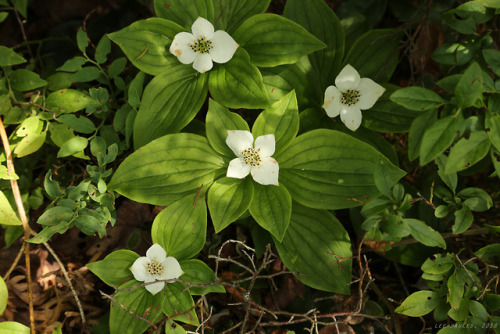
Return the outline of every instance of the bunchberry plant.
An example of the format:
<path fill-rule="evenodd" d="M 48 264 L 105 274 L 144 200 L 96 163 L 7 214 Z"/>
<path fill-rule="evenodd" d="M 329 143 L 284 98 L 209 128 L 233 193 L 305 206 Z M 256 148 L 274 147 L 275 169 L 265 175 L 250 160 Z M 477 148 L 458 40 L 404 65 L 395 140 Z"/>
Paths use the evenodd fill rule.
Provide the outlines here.
<path fill-rule="evenodd" d="M 79 312 L 70 312 L 67 300 L 43 309 L 69 316 L 38 331 L 80 330 L 116 334 L 157 333 L 288 332 L 340 330 L 339 321 L 351 332 L 500 333 L 499 273 L 498 181 L 500 170 L 500 97 L 499 4 L 492 0 L 454 1 L 198 0 L 151 0 L 147 19 L 130 13 L 97 34 L 90 26 L 91 11 L 77 29 L 71 52 L 44 53 L 45 40 L 0 47 L 0 136 L 4 149 L 0 154 L 0 221 L 5 247 L 23 247 L 26 265 L 18 271 L 16 259 L 0 281 L 0 333 L 34 333 L 41 317 L 32 287 L 61 269 L 52 289 L 69 288 L 67 293 L 54 293 L 58 299 L 70 295 Z M 75 232 L 79 239 L 100 238 L 99 249 L 75 254 L 75 259 L 60 258 L 51 246 Z M 29 24 L 28 2 L 0 0 L 0 22 Z M 97 312 L 89 293 L 93 285 L 108 302 Z M 30 247 L 34 243 L 40 258 L 38 272 L 32 275 Z M 141 217 L 119 209 L 131 203 L 148 212 Z M 29 300 L 30 317 L 16 317 L 23 299 Z M 58 265 L 48 263 L 44 250 L 50 251 Z M 128 1 L 148 11 L 144 1 Z M 29 318 L 30 329 L 19 322 Z"/>

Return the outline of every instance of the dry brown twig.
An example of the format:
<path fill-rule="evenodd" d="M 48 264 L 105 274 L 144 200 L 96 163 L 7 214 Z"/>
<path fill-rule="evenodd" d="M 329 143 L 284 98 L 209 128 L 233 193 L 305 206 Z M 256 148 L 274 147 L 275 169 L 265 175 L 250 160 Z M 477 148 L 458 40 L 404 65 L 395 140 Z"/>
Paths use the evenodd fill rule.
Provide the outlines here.
<path fill-rule="evenodd" d="M 28 286 L 29 310 L 30 325 L 31 333 L 35 334 L 35 322 L 33 300 L 31 281 L 31 275 L 30 248 L 26 240 L 30 238 L 30 229 L 27 217 L 22 200 L 18 183 L 16 179 L 11 179 L 11 185 L 15 200 L 18 212 L 20 217 L 24 232 L 24 245 L 25 243 L 24 251 L 26 267 L 26 277 Z M 0 135 L 6 156 L 8 173 L 15 176 L 15 170 L 11 151 L 9 141 L 2 119 L 0 117 Z"/>

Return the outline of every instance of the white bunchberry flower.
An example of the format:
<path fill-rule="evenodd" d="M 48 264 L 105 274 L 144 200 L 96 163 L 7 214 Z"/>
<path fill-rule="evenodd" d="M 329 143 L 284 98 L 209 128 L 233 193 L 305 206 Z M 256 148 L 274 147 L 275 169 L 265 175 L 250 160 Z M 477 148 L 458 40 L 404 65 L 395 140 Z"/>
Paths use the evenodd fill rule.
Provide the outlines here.
<path fill-rule="evenodd" d="M 236 155 L 238 158 L 231 160 L 228 167 L 226 176 L 228 177 L 241 179 L 246 177 L 250 173 L 255 181 L 263 185 L 279 185 L 278 180 L 279 166 L 277 161 L 271 157 L 274 153 L 275 149 L 275 139 L 274 134 L 270 134 L 257 137 L 254 144 L 253 136 L 249 131 L 239 130 L 228 130 L 228 135 L 226 139 L 226 143 Z"/>
<path fill-rule="evenodd" d="M 231 36 L 227 32 L 220 30 L 214 32 L 214 26 L 208 21 L 200 16 L 193 24 L 191 29 L 193 33 L 183 32 L 178 33 L 174 38 L 169 50 L 171 54 L 177 57 L 180 62 L 184 64 L 189 64 L 193 63 L 193 68 L 203 74 L 213 68 L 213 62 L 220 63 L 226 63 L 231 59 L 239 46 Z"/>
<path fill-rule="evenodd" d="M 340 114 L 341 120 L 350 130 L 354 131 L 360 126 L 362 118 L 361 110 L 370 109 L 384 92 L 385 88 L 376 83 L 372 80 L 368 78 L 361 78 L 358 72 L 350 65 L 346 65 L 338 75 L 335 80 L 335 86 L 330 86 L 326 89 L 325 94 L 323 107 L 326 111 L 328 116 L 333 118 Z"/>
<path fill-rule="evenodd" d="M 130 268 L 136 280 L 147 283 L 153 282 L 159 280 L 178 279 L 183 273 L 179 263 L 174 257 L 167 257 L 164 249 L 159 244 L 153 244 L 147 251 L 145 257 L 141 257 L 137 259 Z M 165 282 L 157 282 L 159 283 L 149 284 L 144 287 L 154 295 L 163 289 L 165 285 Z"/>

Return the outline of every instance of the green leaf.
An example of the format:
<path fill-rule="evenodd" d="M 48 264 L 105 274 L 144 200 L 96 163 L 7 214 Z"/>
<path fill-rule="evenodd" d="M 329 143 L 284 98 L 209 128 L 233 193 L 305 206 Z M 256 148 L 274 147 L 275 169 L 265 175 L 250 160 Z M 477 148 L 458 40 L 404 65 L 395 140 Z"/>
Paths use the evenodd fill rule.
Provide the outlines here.
<path fill-rule="evenodd" d="M 220 29 L 226 31 L 231 35 L 246 19 L 254 15 L 265 12 L 271 1 L 269 0 L 240 0 L 236 2 L 231 0 L 218 0 L 213 3 L 214 8 L 215 26 L 216 30 Z"/>
<path fill-rule="evenodd" d="M 8 17 L 8 13 L 6 12 L 0 12 L 0 23 L 1 23 Z"/>
<path fill-rule="evenodd" d="M 254 182 L 251 178 L 239 179 L 224 177 L 211 184 L 208 194 L 208 207 L 210 211 L 210 214 L 216 233 L 220 232 L 231 223 L 239 218 L 249 207 L 253 199 L 254 189 Z"/>
<path fill-rule="evenodd" d="M 483 49 L 482 52 L 483 52 L 483 56 L 485 60 L 490 67 L 493 72 L 498 76 L 500 76 L 500 51 L 495 49 Z"/>
<path fill-rule="evenodd" d="M 40 133 L 44 126 L 44 124 L 40 119 L 40 117 L 36 116 L 33 116 L 26 118 L 19 126 L 15 134 L 19 137 L 24 137 Z"/>
<path fill-rule="evenodd" d="M 72 75 L 71 78 L 72 82 L 89 82 L 98 79 L 101 74 L 101 71 L 95 66 L 87 66 L 82 68 Z"/>
<path fill-rule="evenodd" d="M 457 194 L 460 198 L 465 199 L 464 204 L 470 208 L 471 210 L 481 212 L 489 210 L 493 205 L 492 199 L 488 193 L 482 189 L 473 187 L 469 187 L 462 190 Z"/>
<path fill-rule="evenodd" d="M 420 111 L 432 110 L 436 109 L 446 103 L 438 94 L 432 91 L 422 87 L 414 86 L 410 86 L 412 87 L 407 87 L 396 90 L 390 97 L 392 101 L 402 106 L 411 110 Z"/>
<path fill-rule="evenodd" d="M 441 248 L 446 249 L 446 243 L 444 239 L 439 232 L 436 231 L 431 227 L 424 222 L 420 220 L 414 219 L 404 219 L 404 222 L 406 222 L 410 228 L 412 236 L 418 241 L 423 244 L 430 247 L 434 247 L 436 246 Z"/>
<path fill-rule="evenodd" d="M 0 191 L 0 221 L 2 225 L 22 225 L 22 223 L 19 219 L 17 215 L 12 208 L 9 201 L 2 191 Z"/>
<path fill-rule="evenodd" d="M 72 114 L 68 114 L 60 116 L 56 119 L 67 125 L 71 128 L 77 132 L 82 133 L 89 134 L 95 132 L 96 130 L 94 123 L 84 116 L 82 116 L 78 117 Z"/>
<path fill-rule="evenodd" d="M 3 165 L 0 165 L 0 179 L 7 180 L 18 180 L 19 178 L 19 177 L 16 173 L 9 171 L 7 167 Z"/>
<path fill-rule="evenodd" d="M 172 320 L 167 320 L 165 324 L 165 334 L 186 334 L 186 330 L 183 327 L 176 323 Z"/>
<path fill-rule="evenodd" d="M 139 149 L 124 160 L 116 171 L 108 187 L 127 197 L 136 201 L 158 205 L 167 205 L 185 197 L 186 195 L 195 193 L 202 185 L 206 187 L 212 183 L 217 169 L 224 167 L 224 161 L 209 145 L 207 139 L 197 135 L 185 133 L 164 136 Z"/>
<path fill-rule="evenodd" d="M 249 131 L 248 125 L 241 116 L 235 113 L 231 112 L 226 108 L 210 98 L 208 112 L 206 118 L 206 135 L 212 147 L 219 153 L 229 157 L 234 157 L 234 154 L 227 144 L 226 139 L 228 135 L 228 130 L 245 130 Z"/>
<path fill-rule="evenodd" d="M 0 279 L 0 315 L 3 313 L 7 305 L 8 299 L 8 290 L 6 285 L 5 282 L 1 276 Z"/>
<path fill-rule="evenodd" d="M 70 113 L 78 111 L 86 108 L 91 105 L 96 103 L 96 101 L 86 94 L 80 91 L 71 89 L 63 89 L 49 94 L 46 100 L 46 104 L 47 108 L 59 113 Z"/>
<path fill-rule="evenodd" d="M 497 113 L 493 114 L 487 110 L 486 114 L 485 125 L 486 131 L 490 140 L 492 145 L 494 146 L 496 150 L 500 151 L 500 114 Z"/>
<path fill-rule="evenodd" d="M 466 206 L 464 206 L 459 210 L 455 211 L 454 216 L 455 214 L 455 222 L 453 226 L 452 227 L 452 231 L 454 234 L 458 234 L 462 233 L 467 230 L 471 226 L 473 222 L 473 218 L 474 218 L 470 208 Z"/>
<path fill-rule="evenodd" d="M 170 133 L 174 133 L 179 131 L 191 121 L 202 106 L 205 101 L 207 93 L 207 75 L 201 75 L 190 67 L 179 63 L 171 67 L 155 77 L 146 87 L 144 91 L 141 105 L 134 124 L 134 146 L 137 148 L 145 145 L 153 140 Z"/>
<path fill-rule="evenodd" d="M 109 37 L 105 34 L 100 40 L 96 48 L 95 52 L 95 56 L 94 56 L 97 63 L 101 64 L 105 63 L 107 59 L 107 55 L 110 53 L 111 49 L 111 43 Z"/>
<path fill-rule="evenodd" d="M 4 46 L 0 45 L 0 66 L 11 66 L 21 64 L 26 62 L 26 59 L 11 49 Z"/>
<path fill-rule="evenodd" d="M 419 317 L 425 315 L 429 313 L 437 307 L 441 300 L 442 295 L 438 292 L 432 291 L 426 291 L 424 290 L 415 292 L 405 299 L 403 303 L 399 307 L 395 309 L 395 312 L 409 316 L 415 317 Z"/>
<path fill-rule="evenodd" d="M 449 293 L 448 297 L 447 299 L 450 304 L 450 306 L 456 310 L 459 308 L 464 292 L 464 283 L 460 277 L 455 271 L 454 273 L 452 273 L 448 279 L 447 285 Z"/>
<path fill-rule="evenodd" d="M 124 57 L 120 57 L 120 58 L 115 59 L 111 64 L 108 69 L 108 74 L 110 78 L 114 78 L 118 77 L 118 75 L 122 73 L 125 68 L 127 61 Z"/>
<path fill-rule="evenodd" d="M 169 53 L 168 49 L 172 41 L 176 34 L 184 30 L 182 27 L 173 22 L 159 18 L 149 18 L 149 19 L 137 21 L 119 31 L 109 34 L 108 37 L 120 47 L 132 64 L 142 71 L 149 74 L 154 75 L 158 74 L 174 65 L 179 63 L 177 59 Z"/>
<path fill-rule="evenodd" d="M 42 231 L 38 233 L 38 235 L 27 240 L 27 241 L 31 243 L 40 244 L 46 242 L 56 233 L 62 234 L 66 232 L 69 228 L 73 227 L 74 223 L 69 223 L 66 221 L 61 221 L 59 224 L 47 227 L 45 227 Z"/>
<path fill-rule="evenodd" d="M 168 256 L 174 257 L 179 261 L 191 258 L 198 254 L 205 244 L 207 224 L 207 210 L 205 200 L 201 194 L 193 194 L 171 204 L 157 215 L 154 220 L 151 232 L 153 243 L 157 243 L 164 248 Z"/>
<path fill-rule="evenodd" d="M 420 165 L 425 165 L 439 156 L 452 144 L 456 136 L 457 122 L 457 118 L 454 116 L 448 116 L 438 120 L 428 127 L 424 132 L 420 148 Z"/>
<path fill-rule="evenodd" d="M 81 152 L 87 147 L 88 143 L 88 139 L 83 137 L 77 136 L 72 138 L 63 144 L 57 155 L 58 158 L 65 157 Z"/>
<path fill-rule="evenodd" d="M 469 138 L 462 138 L 452 147 L 446 164 L 445 173 L 448 174 L 457 172 L 466 169 L 475 164 L 486 156 L 490 148 L 490 140 L 485 131 L 476 131 L 471 133 Z"/>
<path fill-rule="evenodd" d="M 19 142 L 14 150 L 14 152 L 17 156 L 19 158 L 26 156 L 39 150 L 45 141 L 47 132 L 46 131 L 41 133 L 36 133 L 30 134 L 26 136 Z"/>
<path fill-rule="evenodd" d="M 408 154 L 410 161 L 415 160 L 419 155 L 420 150 L 423 136 L 425 132 L 430 126 L 436 122 L 437 118 L 437 113 L 433 110 L 424 113 L 417 117 L 412 123 L 409 131 L 408 140 Z"/>
<path fill-rule="evenodd" d="M 498 243 L 494 243 L 496 244 L 491 244 L 481 248 L 474 253 L 474 255 L 478 257 L 487 262 L 492 262 L 494 258 L 495 259 L 496 259 L 500 258 L 500 244 Z"/>
<path fill-rule="evenodd" d="M 482 72 L 481 68 L 477 62 L 473 62 L 462 75 L 455 89 L 455 93 L 459 107 L 463 108 L 467 108 L 473 106 L 478 99 L 482 97 L 483 87 L 483 81 Z"/>
<path fill-rule="evenodd" d="M 247 51 L 253 64 L 260 67 L 272 67 L 285 64 L 290 64 L 294 63 L 304 56 L 318 50 L 323 49 L 326 45 L 298 24 L 286 18 L 275 14 L 265 13 L 252 16 L 243 22 L 234 34 L 233 38 Z"/>
<path fill-rule="evenodd" d="M 392 178 L 394 185 L 405 173 L 394 166 L 379 152 L 371 146 L 344 133 L 325 129 L 317 129 L 298 136 L 286 150 L 275 157 L 279 164 L 279 180 L 288 190 L 294 200 L 302 204 L 313 208 L 333 210 L 358 206 L 362 203 L 376 197 L 380 194 L 375 185 L 373 173 L 375 168 L 375 164 L 382 160 Z"/>
<path fill-rule="evenodd" d="M 72 220 L 75 215 L 72 209 L 62 206 L 57 206 L 51 208 L 47 210 L 38 218 L 37 223 L 42 225 L 49 226 L 57 225 L 62 221 L 68 222 Z"/>
<path fill-rule="evenodd" d="M 423 113 L 420 111 L 411 110 L 392 101 L 390 98 L 391 93 L 397 90 L 400 87 L 393 85 L 387 84 L 383 86 L 386 88 L 386 92 L 382 96 L 370 110 L 370 111 L 363 114 L 363 124 L 365 127 L 378 132 L 391 132 L 395 133 L 408 132 L 413 121 L 415 119 Z"/>
<path fill-rule="evenodd" d="M 79 28 L 77 32 L 77 44 L 80 51 L 85 54 L 85 50 L 89 43 L 89 41 L 86 32 L 81 28 Z"/>
<path fill-rule="evenodd" d="M 298 102 L 300 106 L 308 106 L 312 104 L 317 104 L 323 98 L 324 90 L 323 92 L 315 80 L 316 75 L 313 71 L 310 63 L 307 57 L 303 57 L 300 61 L 294 64 L 261 69 L 264 84 L 271 102 L 277 102 L 294 89 L 297 96 Z"/>
<path fill-rule="evenodd" d="M 298 275 L 297 278 L 303 283 L 316 289 L 345 294 L 350 294 L 350 288 L 352 264 L 351 243 L 347 232 L 339 221 L 329 212 L 325 210 L 316 210 L 304 207 L 294 202 L 290 224 L 282 241 L 275 240 L 276 247 L 283 262 L 289 270 L 298 272 L 305 275 Z"/>
<path fill-rule="evenodd" d="M 139 72 L 131 82 L 128 89 L 128 102 L 132 107 L 137 108 L 140 106 L 140 102 L 143 91 L 143 87 L 144 81 L 146 76 L 144 72 Z"/>
<path fill-rule="evenodd" d="M 271 233 L 276 240 L 282 241 L 290 222 L 290 217 L 292 210 L 292 199 L 286 188 L 281 183 L 279 186 L 267 185 L 261 185 L 255 182 L 254 187 L 254 196 L 249 208 L 250 213 L 260 226 Z"/>
<path fill-rule="evenodd" d="M 154 0 L 154 5 L 155 11 L 158 17 L 172 21 L 182 26 L 191 33 L 191 26 L 198 17 L 202 17 L 213 23 L 214 15 L 214 10 L 212 0 Z"/>
<path fill-rule="evenodd" d="M 254 138 L 264 135 L 270 134 L 274 134 L 275 138 L 275 154 L 278 154 L 286 149 L 291 143 L 297 134 L 299 129 L 299 115 L 295 91 L 292 91 L 270 107 L 259 114 L 253 125 L 252 130 Z"/>
<path fill-rule="evenodd" d="M 375 29 L 367 32 L 361 36 L 356 40 L 347 54 L 343 62 L 343 66 L 349 64 L 357 70 L 361 77 L 366 77 L 371 78 L 377 82 L 382 83 L 388 81 L 391 77 L 395 69 L 398 62 L 399 52 L 399 45 L 402 33 L 391 29 Z"/>
<path fill-rule="evenodd" d="M 462 43 L 444 43 L 435 49 L 431 56 L 433 60 L 439 63 L 447 65 L 464 65 L 474 58 L 475 54 L 479 50 L 480 46 L 480 39 L 476 39 L 471 41 L 466 41 Z"/>
<path fill-rule="evenodd" d="M 9 321 L 5 321 L 1 323 L 0 324 L 0 332 L 3 334 L 30 334 L 30 328 L 24 325 L 17 322 Z"/>
<path fill-rule="evenodd" d="M 214 272 L 203 262 L 199 260 L 195 259 L 185 260 L 180 262 L 181 267 L 183 271 L 182 276 L 178 279 L 194 284 L 207 284 L 216 282 L 216 278 Z M 222 285 L 212 285 L 204 288 L 202 287 L 196 287 L 194 286 L 189 288 L 190 293 L 194 295 L 202 295 L 207 294 L 213 292 L 224 293 L 226 291 Z"/>
<path fill-rule="evenodd" d="M 199 325 L 199 321 L 197 316 L 193 299 L 189 291 L 183 291 L 186 289 L 185 285 L 179 282 L 175 282 L 166 284 L 165 291 L 165 299 L 163 300 L 162 311 L 168 316 L 179 314 L 171 319 L 194 325 Z"/>
<path fill-rule="evenodd" d="M 10 75 L 10 83 L 12 88 L 19 91 L 23 92 L 33 90 L 47 85 L 47 81 L 43 80 L 38 74 L 28 70 L 24 69 L 14 70 Z"/>
<path fill-rule="evenodd" d="M 452 320 L 457 321 L 465 321 L 467 318 L 469 314 L 469 307 L 470 299 L 462 298 L 464 299 L 461 299 L 459 307 L 456 309 L 452 308 L 448 311 L 448 315 Z"/>
<path fill-rule="evenodd" d="M 338 18 L 331 8 L 322 0 L 311 0 L 307 1 L 297 0 L 288 0 L 285 5 L 284 16 L 298 23 L 320 40 L 326 44 L 327 48 L 315 52 L 309 55 L 310 61 L 319 78 L 321 94 L 323 93 L 327 86 L 333 83 L 333 80 L 340 70 L 340 66 L 344 53 L 344 32 Z"/>
<path fill-rule="evenodd" d="M 158 321 L 163 316 L 162 307 L 164 296 L 162 292 L 153 295 L 143 287 L 137 287 L 129 291 L 125 290 L 117 293 L 114 298 L 127 308 L 131 312 L 145 318 L 152 322 Z M 143 320 L 132 316 L 124 309 L 116 303 L 111 303 L 109 323 L 109 328 L 110 334 L 139 333 L 143 333 L 150 325 Z M 133 279 L 123 284 L 120 288 L 124 289 L 139 285 L 141 283 Z"/>
<path fill-rule="evenodd" d="M 473 18 L 470 17 L 465 19 L 459 19 L 456 15 L 456 11 L 453 9 L 446 12 L 442 14 L 444 22 L 447 24 L 453 29 L 463 34 L 475 34 L 476 26 Z"/>
<path fill-rule="evenodd" d="M 438 174 L 439 176 L 448 187 L 455 193 L 455 192 L 457 185 L 457 174 L 455 173 L 445 173 L 445 167 L 447 163 L 447 157 L 443 155 L 440 155 L 439 157 L 435 159 L 435 161 L 438 167 Z"/>
<path fill-rule="evenodd" d="M 375 185 L 380 192 L 385 196 L 392 199 L 392 189 L 394 184 L 393 179 L 398 176 L 387 173 L 387 168 L 382 160 L 375 164 L 374 175 L 374 179 Z"/>
<path fill-rule="evenodd" d="M 255 109 L 268 107 L 270 102 L 259 71 L 250 61 L 248 53 L 242 48 L 238 48 L 232 59 L 228 63 L 214 67 L 210 72 L 209 84 L 209 88 L 212 98 L 228 108 L 240 108 Z"/>
<path fill-rule="evenodd" d="M 493 294 L 489 293 L 484 296 L 484 304 L 489 312 L 494 312 L 500 309 L 500 295 L 498 294 Z"/>
<path fill-rule="evenodd" d="M 129 250 L 122 249 L 113 252 L 106 256 L 103 260 L 95 262 L 89 263 L 86 266 L 89 270 L 101 279 L 105 283 L 116 288 L 117 288 L 127 280 L 133 277 L 132 271 L 130 269 L 133 264 L 139 257 L 139 255 Z"/>
<path fill-rule="evenodd" d="M 436 259 L 433 259 L 429 258 L 423 263 L 421 268 L 423 272 L 436 275 L 443 274 L 447 273 L 449 270 L 453 268 L 453 261 L 450 256 L 446 256 L 442 257 L 441 256 L 440 254 L 436 254 Z"/>
<path fill-rule="evenodd" d="M 73 58 L 66 61 L 63 65 L 58 68 L 57 67 L 57 71 L 71 72 L 75 72 L 81 69 L 83 65 L 87 62 L 87 59 L 83 57 L 79 56 Z"/>

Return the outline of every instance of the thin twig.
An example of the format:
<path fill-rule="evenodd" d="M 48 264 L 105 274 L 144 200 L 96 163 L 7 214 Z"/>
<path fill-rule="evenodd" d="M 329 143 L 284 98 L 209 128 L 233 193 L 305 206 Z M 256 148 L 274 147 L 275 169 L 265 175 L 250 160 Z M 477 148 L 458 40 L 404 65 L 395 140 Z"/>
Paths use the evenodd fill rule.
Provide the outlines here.
<path fill-rule="evenodd" d="M 43 244 L 52 255 L 56 261 L 59 265 L 68 284 L 72 292 L 74 298 L 77 304 L 82 321 L 82 332 L 86 326 L 86 320 L 83 308 L 80 301 L 67 272 L 64 266 L 64 265 L 55 252 L 46 242 Z"/>
<path fill-rule="evenodd" d="M 23 254 L 25 246 L 25 243 L 23 242 L 19 251 L 16 257 L 11 265 L 9 269 L 3 277 L 4 281 L 5 281 L 8 279 L 10 275 L 17 265 L 20 259 Z"/>
<path fill-rule="evenodd" d="M 35 322 L 33 300 L 31 281 L 30 247 L 26 240 L 30 238 L 30 230 L 20 191 L 17 180 L 11 178 L 11 185 L 15 201 L 22 224 L 24 231 L 24 240 L 25 246 L 24 251 L 25 257 L 26 271 L 29 305 L 29 313 L 31 333 L 35 334 Z M 8 137 L 1 117 L 0 119 L 0 135 L 3 145 L 7 162 L 7 167 L 9 174 L 14 175 L 15 171 L 13 160 Z"/>

